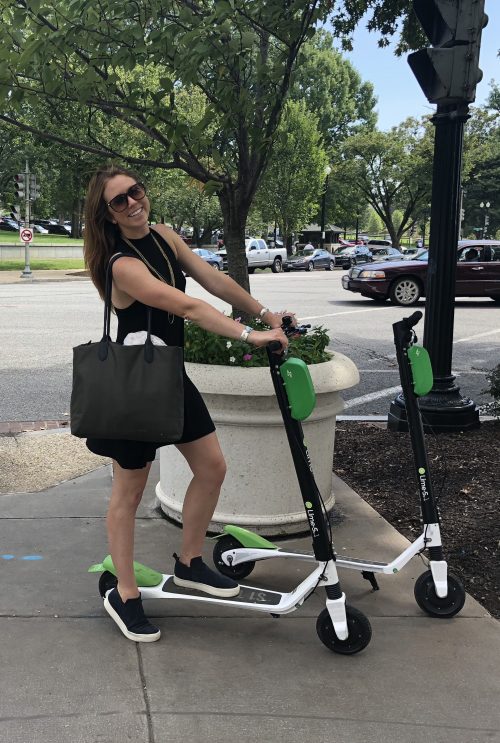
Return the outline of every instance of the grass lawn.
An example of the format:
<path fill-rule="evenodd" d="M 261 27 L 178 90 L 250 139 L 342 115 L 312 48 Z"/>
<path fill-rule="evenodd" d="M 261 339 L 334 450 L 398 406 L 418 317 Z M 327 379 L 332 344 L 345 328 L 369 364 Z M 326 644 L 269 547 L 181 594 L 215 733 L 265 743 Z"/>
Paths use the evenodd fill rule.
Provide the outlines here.
<path fill-rule="evenodd" d="M 43 245 L 47 244 L 62 245 L 70 245 L 74 246 L 83 245 L 83 239 L 75 239 L 61 235 L 39 234 L 35 232 L 33 243 L 35 245 Z M 0 230 L 0 244 L 16 244 L 23 245 L 22 241 L 20 241 L 18 232 L 13 232 Z"/>
<path fill-rule="evenodd" d="M 32 270 L 55 270 L 82 269 L 84 268 L 84 264 L 83 260 L 66 258 L 68 259 L 30 259 L 30 266 Z M 25 265 L 23 260 L 5 260 L 0 262 L 0 271 L 23 270 Z"/>

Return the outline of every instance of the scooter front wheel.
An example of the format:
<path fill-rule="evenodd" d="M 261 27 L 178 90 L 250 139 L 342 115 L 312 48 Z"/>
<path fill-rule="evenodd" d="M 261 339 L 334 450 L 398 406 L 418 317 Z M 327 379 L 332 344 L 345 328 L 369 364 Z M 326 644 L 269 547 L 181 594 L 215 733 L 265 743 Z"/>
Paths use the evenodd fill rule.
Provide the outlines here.
<path fill-rule="evenodd" d="M 334 652 L 348 655 L 357 653 L 364 649 L 370 642 L 372 634 L 371 626 L 367 617 L 360 611 L 350 606 L 346 605 L 346 613 L 348 629 L 348 636 L 346 640 L 339 640 L 335 632 L 329 612 L 326 608 L 321 612 L 317 619 L 316 628 L 319 638 L 324 645 Z"/>
<path fill-rule="evenodd" d="M 454 575 L 449 573 L 447 577 L 447 585 L 448 589 L 447 596 L 443 598 L 439 597 L 435 590 L 434 581 L 430 570 L 420 575 L 415 583 L 414 590 L 415 599 L 419 607 L 424 611 L 431 616 L 439 618 L 449 618 L 455 616 L 464 606 L 466 595 L 465 590 L 460 580 Z"/>
<path fill-rule="evenodd" d="M 219 572 L 228 577 L 238 580 L 244 579 L 252 572 L 255 566 L 255 561 L 250 561 L 233 566 L 226 565 L 222 559 L 223 552 L 244 547 L 237 539 L 229 535 L 225 535 L 216 541 L 213 552 L 213 561 Z"/>
<path fill-rule="evenodd" d="M 117 577 L 108 571 L 104 571 L 101 575 L 99 581 L 99 592 L 102 598 L 105 598 L 106 592 L 116 587 L 118 582 Z"/>

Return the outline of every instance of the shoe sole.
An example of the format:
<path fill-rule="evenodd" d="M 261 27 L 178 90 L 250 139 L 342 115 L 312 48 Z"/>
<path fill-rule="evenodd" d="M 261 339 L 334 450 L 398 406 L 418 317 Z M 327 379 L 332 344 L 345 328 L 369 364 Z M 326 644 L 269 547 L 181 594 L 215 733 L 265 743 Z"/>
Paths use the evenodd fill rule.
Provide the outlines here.
<path fill-rule="evenodd" d="M 110 589 L 106 594 L 104 601 L 104 608 L 117 625 L 127 639 L 136 642 L 153 642 L 159 640 L 161 635 L 160 629 L 156 633 L 144 634 L 133 633 L 129 631 L 121 618 L 111 605 L 109 601 L 109 593 L 115 589 Z"/>
<path fill-rule="evenodd" d="M 198 590 L 216 597 L 228 598 L 233 597 L 238 595 L 240 591 L 240 587 L 239 585 L 233 588 L 229 588 L 225 589 L 221 588 L 217 588 L 204 583 L 200 583 L 179 578 L 174 575 L 173 581 L 176 586 L 186 588 Z"/>

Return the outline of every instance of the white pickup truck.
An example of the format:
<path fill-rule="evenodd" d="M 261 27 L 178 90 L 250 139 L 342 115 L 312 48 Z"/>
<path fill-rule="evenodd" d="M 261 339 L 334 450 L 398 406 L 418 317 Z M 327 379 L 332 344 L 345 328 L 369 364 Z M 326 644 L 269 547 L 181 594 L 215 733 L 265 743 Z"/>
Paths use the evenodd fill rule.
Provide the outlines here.
<path fill-rule="evenodd" d="M 270 267 L 274 273 L 278 273 L 282 271 L 284 265 L 287 261 L 287 253 L 286 248 L 270 248 L 264 239 L 258 238 L 247 238 L 245 241 L 245 248 L 248 264 L 248 269 L 249 273 L 253 273 L 256 268 L 265 268 Z M 227 269 L 227 253 L 224 248 L 216 253 L 223 259 L 223 269 Z"/>

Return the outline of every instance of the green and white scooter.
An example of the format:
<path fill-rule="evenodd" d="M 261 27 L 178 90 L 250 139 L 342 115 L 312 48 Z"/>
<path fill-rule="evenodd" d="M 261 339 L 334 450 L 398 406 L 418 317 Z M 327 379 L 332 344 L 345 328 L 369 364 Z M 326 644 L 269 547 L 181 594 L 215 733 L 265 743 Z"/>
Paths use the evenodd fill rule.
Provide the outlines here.
<path fill-rule="evenodd" d="M 328 518 L 310 466 L 299 421 L 311 413 L 314 406 L 314 392 L 306 363 L 294 358 L 286 360 L 279 344 L 271 343 L 267 350 L 271 374 L 282 413 L 290 417 L 289 399 L 292 413 L 292 425 L 287 430 L 304 496 L 304 505 L 310 525 L 314 554 L 307 558 L 312 562 L 312 572 L 292 591 L 282 593 L 248 585 L 241 585 L 239 595 L 229 598 L 220 598 L 176 586 L 173 581 L 173 575 L 159 572 L 138 563 L 133 563 L 142 600 L 159 599 L 193 601 L 211 605 L 228 606 L 270 614 L 273 618 L 290 613 L 301 607 L 305 600 L 319 587 L 324 588 L 326 596 L 325 608 L 319 614 L 316 624 L 317 634 L 324 645 L 334 652 L 347 655 L 358 653 L 367 646 L 371 638 L 371 626 L 365 614 L 346 603 L 346 598 L 341 589 L 336 567 L 336 560 Z M 107 556 L 101 563 L 91 566 L 88 572 L 100 572 L 99 591 L 103 599 L 108 590 L 116 586 L 117 580 L 111 556 Z M 228 533 L 216 546 L 227 548 L 221 552 L 222 565 L 231 573 L 241 574 L 242 565 L 230 566 L 234 553 L 226 547 L 242 546 L 243 541 L 233 541 L 228 545 L 226 540 L 235 538 Z M 251 546 L 269 545 L 269 549 L 260 550 L 258 559 L 268 558 L 274 546 L 247 532 Z M 292 328 L 290 322 L 285 322 L 283 329 L 289 336 L 306 331 L 306 327 Z M 251 572 L 246 564 L 243 574 Z M 299 474 L 298 462 L 302 463 Z"/>
<path fill-rule="evenodd" d="M 465 590 L 459 579 L 449 572 L 443 554 L 439 516 L 432 485 L 421 416 L 417 398 L 427 394 L 433 386 L 433 376 L 430 360 L 426 349 L 416 344 L 417 339 L 413 328 L 422 317 L 419 311 L 393 325 L 394 339 L 412 446 L 416 478 L 419 490 L 423 533 L 390 563 L 346 557 L 336 557 L 336 567 L 360 571 L 371 584 L 374 590 L 379 590 L 375 574 L 395 575 L 416 555 L 427 551 L 430 570 L 425 571 L 417 580 L 414 587 L 415 599 L 420 608 L 431 616 L 443 618 L 455 616 L 462 608 L 465 601 Z M 250 575 L 257 561 L 290 558 L 315 562 L 315 555 L 282 549 L 271 542 L 245 529 L 231 525 L 226 525 L 214 548 L 213 555 L 214 562 L 220 572 L 237 580 L 241 580 Z M 301 408 L 300 415 L 308 408 L 310 413 L 315 405 L 312 398 L 304 385 L 301 392 L 298 388 L 292 389 L 291 405 L 281 408 L 307 513 L 309 498 L 308 482 L 309 458 L 305 455 L 300 424 L 294 418 L 294 408 Z M 300 396 L 300 400 L 293 400 L 294 393 Z"/>

